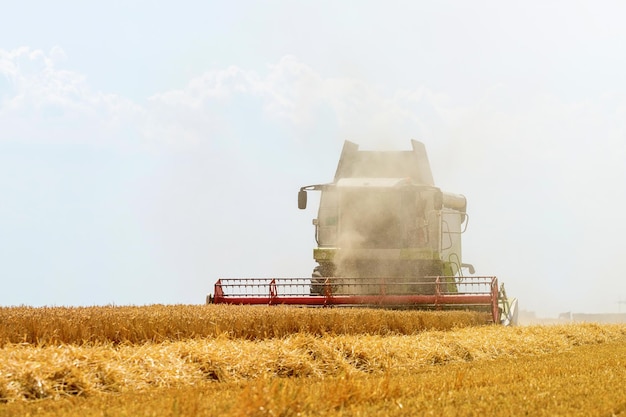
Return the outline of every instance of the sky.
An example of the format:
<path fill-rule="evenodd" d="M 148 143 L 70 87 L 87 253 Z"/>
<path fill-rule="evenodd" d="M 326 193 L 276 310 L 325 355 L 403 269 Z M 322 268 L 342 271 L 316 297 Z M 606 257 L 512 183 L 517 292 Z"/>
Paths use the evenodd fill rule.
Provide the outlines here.
<path fill-rule="evenodd" d="M 510 296 L 519 298 L 520 308 L 548 318 L 563 312 L 611 313 L 626 312 L 626 283 L 620 267 L 626 250 L 623 209 L 626 204 L 626 48 L 625 3 L 617 1 L 378 1 L 155 1 L 135 0 L 100 2 L 26 0 L 5 5 L 0 20 L 0 281 L 0 305 L 56 306 L 201 303 L 219 277 L 309 276 L 313 267 L 315 198 L 303 212 L 296 205 L 299 186 L 332 181 L 344 139 L 357 143 L 364 149 L 410 149 L 411 138 L 425 143 L 436 184 L 445 191 L 466 195 L 470 224 L 463 238 L 463 261 L 474 264 L 479 275 L 497 275 Z"/>

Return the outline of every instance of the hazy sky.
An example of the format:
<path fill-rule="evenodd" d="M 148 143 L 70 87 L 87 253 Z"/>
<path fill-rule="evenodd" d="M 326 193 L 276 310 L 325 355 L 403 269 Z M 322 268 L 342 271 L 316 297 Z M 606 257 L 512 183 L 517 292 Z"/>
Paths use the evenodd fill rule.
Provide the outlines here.
<path fill-rule="evenodd" d="M 296 196 L 299 186 L 332 180 L 344 139 L 359 143 L 363 149 L 410 149 L 410 138 L 426 143 L 436 184 L 445 190 L 467 196 L 470 226 L 464 237 L 464 261 L 475 264 L 478 274 L 498 276 L 523 308 L 548 317 L 563 312 L 617 312 L 626 295 L 626 279 L 622 273 L 625 252 L 626 156 L 626 3 L 617 1 L 435 2 L 294 1 L 166 2 L 135 0 L 95 2 L 61 1 L 17 1 L 3 7 L 0 23 L 0 280 L 0 305 L 57 305 L 202 303 L 218 277 L 261 276 L 310 276 L 312 266 L 314 203 L 304 212 L 297 209 Z"/>

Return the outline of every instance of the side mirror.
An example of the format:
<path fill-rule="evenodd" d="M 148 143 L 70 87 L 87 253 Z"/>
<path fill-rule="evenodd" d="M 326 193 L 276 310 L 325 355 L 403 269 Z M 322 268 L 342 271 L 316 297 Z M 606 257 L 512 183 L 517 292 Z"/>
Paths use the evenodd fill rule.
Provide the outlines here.
<path fill-rule="evenodd" d="M 300 190 L 298 194 L 298 208 L 301 209 L 306 209 L 307 203 L 307 192 L 304 190 Z"/>

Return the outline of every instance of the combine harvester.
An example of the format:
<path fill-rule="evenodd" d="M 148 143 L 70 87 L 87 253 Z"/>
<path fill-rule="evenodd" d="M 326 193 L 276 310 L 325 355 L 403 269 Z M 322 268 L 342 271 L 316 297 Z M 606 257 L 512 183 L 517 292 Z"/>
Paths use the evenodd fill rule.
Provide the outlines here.
<path fill-rule="evenodd" d="M 321 191 L 318 217 L 313 220 L 317 245 L 312 254 L 317 264 L 311 278 L 220 278 L 215 285 L 214 294 L 207 296 L 207 303 L 260 305 L 343 306 L 356 306 L 445 310 L 475 310 L 488 312 L 493 322 L 508 325 L 517 324 L 517 300 L 507 298 L 504 288 L 494 276 L 465 276 L 464 269 L 473 275 L 474 267 L 461 261 L 461 235 L 467 227 L 466 198 L 461 195 L 444 192 L 435 187 L 425 147 L 421 142 L 412 141 L 412 151 L 360 151 L 357 144 L 345 141 L 333 183 L 303 186 L 298 193 L 298 208 L 305 209 L 307 205 L 307 191 Z"/>

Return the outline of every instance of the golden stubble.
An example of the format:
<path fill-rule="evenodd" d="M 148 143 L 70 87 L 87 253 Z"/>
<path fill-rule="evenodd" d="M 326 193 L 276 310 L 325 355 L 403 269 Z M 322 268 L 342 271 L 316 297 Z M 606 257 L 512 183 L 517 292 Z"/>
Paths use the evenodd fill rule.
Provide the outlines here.
<path fill-rule="evenodd" d="M 317 381 L 333 378 L 354 378 L 368 376 L 422 372 L 436 366 L 458 363 L 478 363 L 497 359 L 549 355 L 567 351 L 579 346 L 626 342 L 626 326 L 584 324 L 556 326 L 539 326 L 510 328 L 491 325 L 407 332 L 391 331 L 368 333 L 366 323 L 352 324 L 349 331 L 315 334 L 294 326 L 292 333 L 274 337 L 255 338 L 244 332 L 238 333 L 223 326 L 218 335 L 155 341 L 126 342 L 50 343 L 5 343 L 0 352 L 0 401 L 33 400 L 48 398 L 79 397 L 107 393 L 141 392 L 158 388 L 165 389 L 203 384 L 249 383 L 276 378 L 299 379 Z M 398 322 L 412 317 L 403 313 L 378 310 L 366 310 L 373 320 L 377 315 L 396 314 Z M 262 310 L 250 309 L 234 309 L 240 314 L 260 315 Z M 357 314 L 357 310 L 337 310 L 343 315 Z M 311 314 L 327 314 L 318 309 L 307 312 Z M 291 309 L 276 309 L 287 316 Z M 243 322 L 233 321 L 230 326 L 238 326 Z M 289 316 L 290 323 L 297 319 Z"/>

